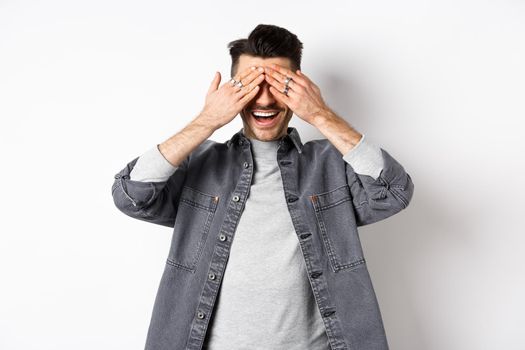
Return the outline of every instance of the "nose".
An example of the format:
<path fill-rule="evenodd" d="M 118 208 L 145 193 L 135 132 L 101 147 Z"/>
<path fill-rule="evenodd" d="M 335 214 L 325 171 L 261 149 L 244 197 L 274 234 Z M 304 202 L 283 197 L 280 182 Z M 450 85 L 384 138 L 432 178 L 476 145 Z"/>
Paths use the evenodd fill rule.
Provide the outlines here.
<path fill-rule="evenodd" d="M 254 101 L 256 105 L 267 106 L 273 105 L 277 102 L 272 93 L 271 93 L 269 89 L 270 85 L 265 81 L 260 82 L 260 89 L 257 95 L 255 96 Z"/>

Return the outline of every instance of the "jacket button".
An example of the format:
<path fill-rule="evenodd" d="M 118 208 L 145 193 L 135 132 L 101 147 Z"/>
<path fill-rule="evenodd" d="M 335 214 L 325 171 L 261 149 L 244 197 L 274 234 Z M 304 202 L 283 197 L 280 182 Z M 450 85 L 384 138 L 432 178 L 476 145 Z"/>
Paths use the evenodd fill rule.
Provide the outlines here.
<path fill-rule="evenodd" d="M 329 311 L 325 311 L 323 314 L 324 317 L 328 317 L 334 314 L 335 312 L 335 310 L 331 310 Z"/>
<path fill-rule="evenodd" d="M 226 240 L 226 236 L 224 234 L 220 234 L 220 235 L 219 237 L 220 241 L 225 241 Z"/>
<path fill-rule="evenodd" d="M 298 197 L 294 196 L 290 196 L 288 199 L 288 202 L 294 202 L 298 200 Z"/>
<path fill-rule="evenodd" d="M 198 311 L 197 316 L 199 319 L 204 319 L 205 315 L 202 311 Z"/>
<path fill-rule="evenodd" d="M 315 279 L 322 275 L 322 272 L 315 272 L 311 274 L 311 277 Z"/>
<path fill-rule="evenodd" d="M 211 280 L 215 280 L 216 276 L 213 272 L 211 272 L 208 274 L 208 278 Z"/>
<path fill-rule="evenodd" d="M 240 197 L 236 195 L 235 196 L 234 195 L 232 199 L 234 200 L 232 201 L 238 202 L 240 198 Z"/>
<path fill-rule="evenodd" d="M 249 167 L 249 163 L 248 162 L 244 162 L 243 165 L 244 168 L 248 168 Z"/>

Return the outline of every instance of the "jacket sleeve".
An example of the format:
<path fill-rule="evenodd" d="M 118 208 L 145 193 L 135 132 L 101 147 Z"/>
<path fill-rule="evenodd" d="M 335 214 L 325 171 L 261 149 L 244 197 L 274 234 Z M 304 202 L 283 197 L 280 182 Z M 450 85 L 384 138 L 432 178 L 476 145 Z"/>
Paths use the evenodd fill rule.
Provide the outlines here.
<path fill-rule="evenodd" d="M 347 180 L 350 190 L 355 211 L 356 221 L 357 226 L 364 226 L 387 218 L 407 207 L 413 195 L 414 185 L 410 176 L 399 162 L 391 156 L 388 152 L 369 141 L 358 143 L 348 154 L 344 155 Z"/>
<path fill-rule="evenodd" d="M 155 158 L 162 157 L 157 147 L 136 158 L 131 161 L 119 172 L 114 177 L 114 181 L 112 187 L 112 195 L 115 206 L 123 213 L 133 218 L 173 228 L 174 226 L 180 194 L 185 181 L 188 157 L 179 167 L 172 167 L 171 170 L 164 165 L 164 170 L 156 173 L 152 166 L 151 160 Z"/>

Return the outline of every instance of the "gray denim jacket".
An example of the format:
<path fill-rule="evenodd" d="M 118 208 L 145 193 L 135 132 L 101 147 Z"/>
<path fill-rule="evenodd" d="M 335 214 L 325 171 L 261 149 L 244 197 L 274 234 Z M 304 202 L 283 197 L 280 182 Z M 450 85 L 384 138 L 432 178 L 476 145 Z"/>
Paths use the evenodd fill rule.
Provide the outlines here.
<path fill-rule="evenodd" d="M 388 152 L 382 149 L 383 168 L 378 178 L 355 173 L 352 167 L 342 159 L 341 153 L 327 140 L 312 140 L 303 145 L 296 129 L 289 126 L 287 135 L 280 142 L 277 157 L 288 207 L 305 262 L 311 287 L 333 350 L 380 350 L 389 349 L 378 304 L 363 254 L 357 227 L 373 223 L 388 217 L 407 207 L 413 195 L 414 185 L 408 173 Z M 154 306 L 145 346 L 146 350 L 196 350 L 202 348 L 239 219 L 249 193 L 253 172 L 253 161 L 249 141 L 240 130 L 229 141 L 222 143 L 206 140 L 190 154 L 167 181 L 159 182 L 134 181 L 129 178 L 138 156 L 116 175 L 112 188 L 112 195 L 117 208 L 130 217 L 173 228 L 172 240 Z"/>

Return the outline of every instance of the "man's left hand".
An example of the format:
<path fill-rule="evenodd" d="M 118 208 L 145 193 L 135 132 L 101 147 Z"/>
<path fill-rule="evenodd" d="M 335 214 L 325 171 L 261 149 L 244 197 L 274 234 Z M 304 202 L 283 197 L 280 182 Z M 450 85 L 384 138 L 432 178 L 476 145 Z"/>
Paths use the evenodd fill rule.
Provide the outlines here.
<path fill-rule="evenodd" d="M 363 135 L 357 131 L 347 122 L 336 114 L 327 106 L 322 97 L 319 87 L 313 83 L 310 79 L 299 70 L 294 73 L 290 70 L 276 64 L 272 64 L 265 68 L 265 79 L 270 85 L 270 91 L 278 101 L 285 104 L 298 116 L 318 129 L 343 155 L 350 151 L 359 141 Z M 291 77 L 292 79 L 289 84 L 288 96 L 284 94 L 285 82 L 286 77 Z"/>
<path fill-rule="evenodd" d="M 305 75 L 299 69 L 295 72 L 276 64 L 271 64 L 265 68 L 265 79 L 270 85 L 270 91 L 279 102 L 286 104 L 298 117 L 315 126 L 316 117 L 329 113 L 330 109 L 323 100 L 319 87 L 315 84 Z M 288 85 L 288 95 L 284 95 L 285 81 L 287 77 L 292 78 Z"/>

